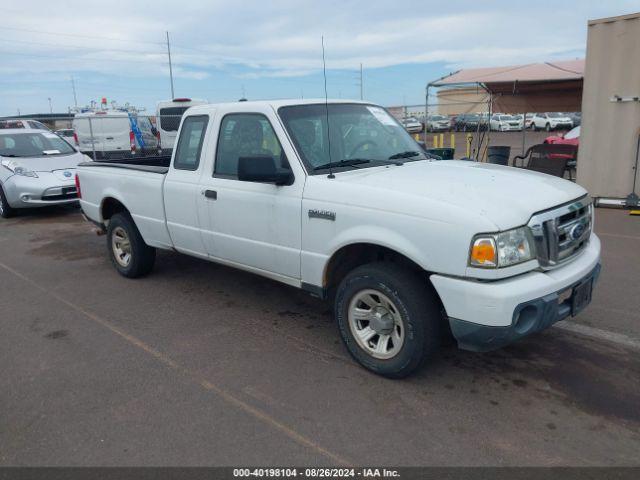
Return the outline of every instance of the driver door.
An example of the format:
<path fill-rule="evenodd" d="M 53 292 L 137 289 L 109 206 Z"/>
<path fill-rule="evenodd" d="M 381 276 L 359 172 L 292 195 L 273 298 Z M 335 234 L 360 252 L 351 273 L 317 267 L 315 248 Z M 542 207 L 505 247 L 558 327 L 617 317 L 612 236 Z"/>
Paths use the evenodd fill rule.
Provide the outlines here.
<path fill-rule="evenodd" d="M 218 132 L 213 171 L 204 173 L 201 181 L 202 189 L 199 201 L 202 219 L 207 221 L 201 232 L 209 256 L 218 261 L 241 267 L 294 284 L 300 280 L 301 224 L 301 204 L 305 175 L 292 149 L 285 139 L 284 132 L 272 110 L 256 111 L 238 113 L 237 105 L 232 112 L 220 115 L 214 128 Z M 291 168 L 294 178 L 293 184 L 280 186 L 274 184 L 238 180 L 238 158 L 246 156 L 271 156 L 280 168 Z"/>

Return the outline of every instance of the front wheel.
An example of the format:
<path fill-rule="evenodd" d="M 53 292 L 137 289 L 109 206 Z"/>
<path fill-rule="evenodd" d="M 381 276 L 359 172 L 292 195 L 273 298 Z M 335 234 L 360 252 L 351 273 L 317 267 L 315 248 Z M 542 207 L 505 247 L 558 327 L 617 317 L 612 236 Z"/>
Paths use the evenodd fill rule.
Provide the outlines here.
<path fill-rule="evenodd" d="M 15 210 L 10 206 L 8 202 L 3 189 L 0 184 L 0 217 L 5 218 L 11 218 L 15 214 Z"/>
<path fill-rule="evenodd" d="M 110 258 L 117 271 L 122 275 L 129 278 L 135 278 L 143 276 L 149 273 L 153 268 L 155 261 L 155 249 L 146 245 L 131 216 L 125 213 L 117 213 L 110 219 L 107 232 L 107 246 Z"/>
<path fill-rule="evenodd" d="M 436 294 L 425 279 L 416 273 L 392 263 L 371 263 L 357 268 L 348 274 L 339 286 L 335 301 L 335 313 L 343 342 L 354 359 L 372 372 L 391 378 L 402 378 L 416 370 L 440 345 L 443 319 Z"/>

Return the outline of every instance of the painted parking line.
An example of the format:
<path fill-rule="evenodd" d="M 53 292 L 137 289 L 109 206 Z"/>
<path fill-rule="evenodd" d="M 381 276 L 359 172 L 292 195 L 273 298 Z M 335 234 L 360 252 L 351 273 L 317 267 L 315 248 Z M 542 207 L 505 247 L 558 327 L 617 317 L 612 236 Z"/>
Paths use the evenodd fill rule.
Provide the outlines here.
<path fill-rule="evenodd" d="M 570 332 L 605 341 L 629 348 L 640 350 L 640 341 L 623 334 L 600 329 L 568 321 L 555 323 L 554 327 Z"/>
<path fill-rule="evenodd" d="M 165 366 L 188 378 L 203 389 L 214 393 L 228 403 L 274 429 L 282 433 L 297 443 L 325 457 L 336 464 L 344 466 L 352 466 L 352 463 L 339 455 L 330 451 L 262 410 L 251 405 L 236 396 L 228 390 L 211 382 L 205 378 L 182 366 L 168 356 L 134 336 L 125 332 L 115 325 L 99 316 L 68 300 L 36 282 L 14 269 L 0 262 L 0 267 L 80 314 L 84 317 L 105 328 L 118 336 L 131 345 L 151 356 L 157 361 Z"/>

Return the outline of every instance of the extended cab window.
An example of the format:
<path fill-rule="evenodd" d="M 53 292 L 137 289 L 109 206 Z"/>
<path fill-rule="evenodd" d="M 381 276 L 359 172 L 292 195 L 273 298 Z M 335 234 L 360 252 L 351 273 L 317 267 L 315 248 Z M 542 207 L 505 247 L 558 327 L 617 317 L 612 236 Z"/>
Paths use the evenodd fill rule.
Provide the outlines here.
<path fill-rule="evenodd" d="M 189 116 L 184 121 L 177 144 L 174 162 L 174 168 L 182 170 L 197 170 L 199 164 L 202 147 L 209 116 L 202 115 L 200 116 Z"/>
<path fill-rule="evenodd" d="M 286 156 L 276 135 L 268 119 L 263 114 L 229 114 L 223 118 L 220 129 L 216 157 L 214 175 L 237 178 L 239 159 L 243 157 L 271 157 L 280 168 L 290 169 Z"/>

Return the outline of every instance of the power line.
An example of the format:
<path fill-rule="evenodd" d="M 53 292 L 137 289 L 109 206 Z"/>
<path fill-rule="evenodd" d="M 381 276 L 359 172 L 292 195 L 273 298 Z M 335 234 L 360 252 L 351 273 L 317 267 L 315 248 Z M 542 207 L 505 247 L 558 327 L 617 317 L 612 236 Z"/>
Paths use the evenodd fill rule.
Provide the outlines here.
<path fill-rule="evenodd" d="M 53 44 L 41 42 L 37 42 L 21 40 L 9 39 L 0 38 L 0 42 L 13 43 L 17 43 L 33 45 L 52 47 L 59 48 L 72 48 L 88 50 L 101 51 L 108 51 L 128 53 L 149 54 L 164 54 L 164 52 L 158 51 L 145 51 L 126 49 L 120 49 L 108 47 L 103 48 L 77 45 L 57 44 Z"/>
<path fill-rule="evenodd" d="M 125 42 L 129 43 L 133 40 L 128 39 L 116 38 L 112 37 L 89 35 L 74 34 L 68 33 L 54 32 L 50 32 L 32 29 L 28 29 L 15 27 L 11 27 L 3 26 L 2 29 L 5 30 L 9 30 L 50 35 L 71 37 L 80 38 L 85 38 L 105 40 L 114 41 Z M 164 45 L 164 42 L 157 42 L 138 40 L 136 38 L 135 43 L 141 43 L 157 45 Z"/>
<path fill-rule="evenodd" d="M 90 60 L 102 62 L 115 62 L 119 63 L 126 62 L 140 62 L 140 58 L 124 58 L 120 59 L 110 58 L 104 58 L 88 57 L 84 56 L 73 57 L 68 55 L 48 54 L 48 55 L 24 53 L 20 52 L 14 52 L 0 51 L 1 55 L 10 55 L 22 57 L 29 57 L 44 58 L 52 60 L 75 60 L 79 61 Z M 156 55 L 163 55 L 163 53 L 161 52 Z"/>

